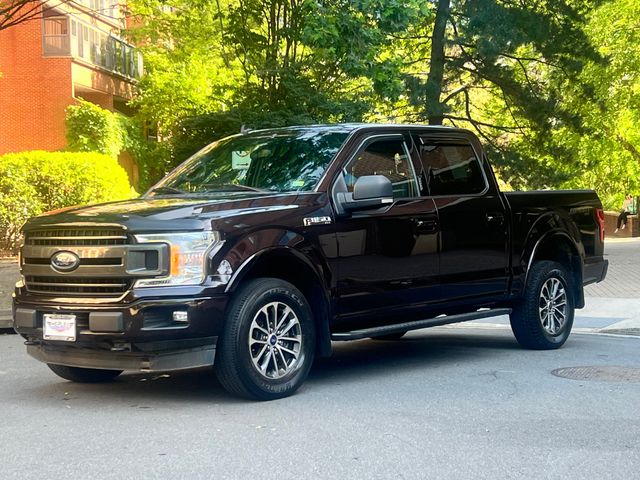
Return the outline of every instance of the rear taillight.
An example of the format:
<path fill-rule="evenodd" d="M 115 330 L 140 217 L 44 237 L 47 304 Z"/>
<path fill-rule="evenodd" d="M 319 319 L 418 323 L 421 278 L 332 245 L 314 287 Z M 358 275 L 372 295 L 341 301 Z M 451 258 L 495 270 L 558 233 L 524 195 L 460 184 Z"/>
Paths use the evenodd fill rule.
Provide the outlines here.
<path fill-rule="evenodd" d="M 595 211 L 596 218 L 598 222 L 599 227 L 600 239 L 601 242 L 604 242 L 605 234 L 605 219 L 604 212 L 602 208 L 596 208 Z"/>

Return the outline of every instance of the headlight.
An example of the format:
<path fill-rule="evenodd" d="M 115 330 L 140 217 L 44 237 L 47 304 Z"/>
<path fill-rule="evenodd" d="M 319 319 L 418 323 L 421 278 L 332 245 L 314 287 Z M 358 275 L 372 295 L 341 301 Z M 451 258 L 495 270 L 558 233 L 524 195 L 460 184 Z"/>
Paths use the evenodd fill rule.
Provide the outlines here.
<path fill-rule="evenodd" d="M 169 273 L 167 277 L 137 280 L 134 287 L 173 286 L 180 285 L 198 285 L 204 281 L 206 272 L 206 264 L 208 253 L 214 249 L 219 249 L 222 243 L 218 232 L 186 232 L 184 233 L 152 234 L 134 235 L 138 243 L 165 243 L 169 245 Z"/>

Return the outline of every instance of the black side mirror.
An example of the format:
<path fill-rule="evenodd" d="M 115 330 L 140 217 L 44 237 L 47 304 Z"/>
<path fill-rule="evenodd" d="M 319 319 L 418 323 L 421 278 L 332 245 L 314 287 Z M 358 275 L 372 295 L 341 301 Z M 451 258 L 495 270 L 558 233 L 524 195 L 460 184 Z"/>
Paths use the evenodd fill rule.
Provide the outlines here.
<path fill-rule="evenodd" d="M 377 208 L 393 203 L 393 187 L 391 181 L 386 177 L 382 175 L 368 175 L 359 177 L 354 186 L 353 193 L 338 193 L 337 198 L 342 208 L 346 211 L 352 211 Z"/>
<path fill-rule="evenodd" d="M 393 189 L 391 181 L 386 177 L 382 175 L 370 175 L 359 177 L 354 186 L 353 195 L 353 201 L 362 200 L 389 198 L 393 198 Z"/>

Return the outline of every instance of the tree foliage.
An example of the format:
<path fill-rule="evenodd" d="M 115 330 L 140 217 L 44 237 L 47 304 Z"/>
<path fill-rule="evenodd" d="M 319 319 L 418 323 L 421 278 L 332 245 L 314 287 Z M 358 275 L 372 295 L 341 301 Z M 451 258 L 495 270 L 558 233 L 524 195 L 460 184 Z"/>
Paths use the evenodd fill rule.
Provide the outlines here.
<path fill-rule="evenodd" d="M 142 82 L 137 102 L 142 116 L 156 120 L 167 134 L 179 137 L 185 133 L 183 119 L 204 115 L 203 119 L 220 120 L 220 124 L 245 125 L 249 127 L 276 126 L 317 122 L 358 121 L 382 98 L 399 96 L 402 92 L 399 57 L 392 52 L 393 33 L 404 29 L 428 12 L 419 1 L 337 0 L 318 2 L 306 0 L 252 0 L 187 2 L 173 1 L 170 8 L 157 1 L 137 0 L 130 5 L 143 26 L 134 30 L 131 35 L 143 42 L 148 75 Z"/>
<path fill-rule="evenodd" d="M 66 128 L 67 145 L 71 151 L 84 152 L 97 152 L 109 155 L 115 159 L 129 144 L 127 118 L 115 112 L 110 111 L 90 102 L 80 99 L 75 104 L 67 107 L 65 120 Z"/>
<path fill-rule="evenodd" d="M 610 207 L 626 189 L 640 193 L 636 175 L 640 159 L 640 141 L 638 104 L 640 48 L 637 36 L 640 7 L 632 0 L 538 0 L 527 2 L 500 0 L 199 0 L 135 0 L 129 5 L 138 25 L 130 34 L 143 45 L 147 71 L 135 102 L 144 121 L 157 122 L 173 164 L 213 140 L 246 127 L 263 127 L 320 122 L 369 121 L 424 122 L 468 127 L 482 137 L 502 178 L 517 188 L 582 187 L 598 188 Z"/>

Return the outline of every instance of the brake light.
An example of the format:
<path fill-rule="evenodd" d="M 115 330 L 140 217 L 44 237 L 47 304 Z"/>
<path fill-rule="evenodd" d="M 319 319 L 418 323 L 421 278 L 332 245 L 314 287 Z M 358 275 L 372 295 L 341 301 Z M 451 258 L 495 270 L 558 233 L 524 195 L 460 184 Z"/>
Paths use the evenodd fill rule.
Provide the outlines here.
<path fill-rule="evenodd" d="M 596 218 L 598 222 L 599 227 L 600 239 L 601 242 L 604 242 L 605 236 L 605 219 L 604 212 L 602 208 L 596 208 L 595 211 Z"/>

